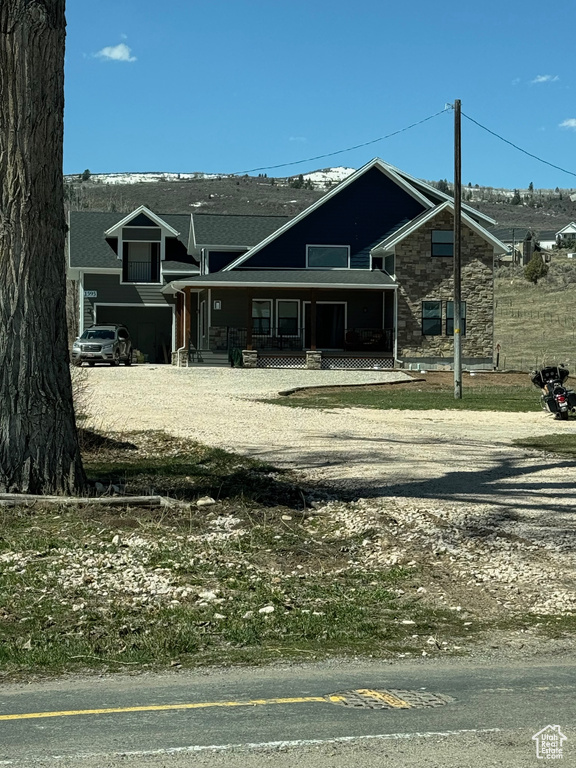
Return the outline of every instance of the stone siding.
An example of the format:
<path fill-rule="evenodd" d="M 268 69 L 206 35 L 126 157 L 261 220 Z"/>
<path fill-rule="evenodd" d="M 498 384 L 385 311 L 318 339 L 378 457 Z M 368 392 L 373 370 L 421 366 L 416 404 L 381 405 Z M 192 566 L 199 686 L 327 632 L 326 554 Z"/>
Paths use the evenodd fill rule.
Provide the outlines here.
<path fill-rule="evenodd" d="M 227 327 L 211 326 L 209 329 L 209 349 L 213 351 L 226 351 L 228 348 L 228 331 Z"/>
<path fill-rule="evenodd" d="M 396 278 L 399 284 L 397 325 L 398 355 L 399 360 L 424 358 L 429 359 L 453 358 L 453 336 L 446 336 L 446 303 L 453 300 L 453 258 L 431 256 L 432 230 L 453 228 L 453 215 L 448 211 L 444 211 L 396 246 L 395 262 Z M 462 279 L 461 298 L 466 304 L 466 333 L 462 338 L 462 357 L 471 360 L 478 359 L 491 360 L 493 355 L 493 247 L 463 223 L 461 233 L 461 271 Z M 422 301 L 442 301 L 442 336 L 422 336 Z"/>

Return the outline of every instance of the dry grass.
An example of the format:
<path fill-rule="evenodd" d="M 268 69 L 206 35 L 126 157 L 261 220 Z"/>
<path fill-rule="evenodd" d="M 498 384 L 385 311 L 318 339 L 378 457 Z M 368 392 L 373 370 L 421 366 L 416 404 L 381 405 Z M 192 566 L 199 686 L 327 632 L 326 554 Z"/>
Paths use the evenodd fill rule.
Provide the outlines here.
<path fill-rule="evenodd" d="M 576 264 L 566 258 L 565 253 L 553 254 L 548 276 L 534 285 L 525 280 L 521 269 L 504 267 L 499 270 L 495 282 L 495 343 L 500 345 L 500 369 L 527 371 L 548 364 L 563 363 L 576 372 L 576 317 L 571 309 L 576 299 Z"/>

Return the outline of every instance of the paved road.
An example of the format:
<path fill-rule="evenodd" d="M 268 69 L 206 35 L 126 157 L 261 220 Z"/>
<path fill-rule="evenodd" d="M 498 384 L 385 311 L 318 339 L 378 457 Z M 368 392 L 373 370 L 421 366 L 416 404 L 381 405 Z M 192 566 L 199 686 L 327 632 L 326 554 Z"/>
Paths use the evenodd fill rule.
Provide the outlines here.
<path fill-rule="evenodd" d="M 415 664 L 338 664 L 262 670 L 213 671 L 130 677 L 105 677 L 87 680 L 4 686 L 0 688 L 0 765 L 25 766 L 32 764 L 108 767 L 123 764 L 154 766 L 207 765 L 289 765 L 334 766 L 361 759 L 362 765 L 381 765 L 385 755 L 403 755 L 410 766 L 487 765 L 519 766 L 535 764 L 535 744 L 530 737 L 549 724 L 560 725 L 567 738 L 564 765 L 576 765 L 576 663 L 478 666 L 471 662 Z M 382 692 L 389 709 L 353 708 L 323 698 L 356 690 Z M 432 693 L 449 697 L 447 703 L 437 707 L 419 706 L 417 697 Z M 43 713 L 57 713 L 50 717 L 24 717 Z M 363 694 L 366 704 L 379 695 Z M 412 708 L 403 708 L 399 701 L 412 702 Z M 85 710 L 117 710 L 81 714 Z"/>

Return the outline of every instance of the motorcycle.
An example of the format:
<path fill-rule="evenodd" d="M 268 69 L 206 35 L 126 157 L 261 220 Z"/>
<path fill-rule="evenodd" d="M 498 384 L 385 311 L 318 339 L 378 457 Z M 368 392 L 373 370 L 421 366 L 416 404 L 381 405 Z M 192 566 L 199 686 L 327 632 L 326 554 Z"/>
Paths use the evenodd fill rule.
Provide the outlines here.
<path fill-rule="evenodd" d="M 576 412 L 576 393 L 572 390 L 565 387 L 564 383 L 569 375 L 569 370 L 561 365 L 545 367 L 530 374 L 532 383 L 541 390 L 541 404 L 543 409 L 554 415 L 556 419 L 567 420 L 570 412 Z"/>

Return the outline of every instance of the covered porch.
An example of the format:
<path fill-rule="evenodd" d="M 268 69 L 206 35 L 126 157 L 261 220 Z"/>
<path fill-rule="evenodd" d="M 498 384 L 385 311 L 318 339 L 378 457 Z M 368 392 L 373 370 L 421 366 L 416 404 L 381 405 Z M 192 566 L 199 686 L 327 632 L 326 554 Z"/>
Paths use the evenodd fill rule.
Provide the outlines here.
<path fill-rule="evenodd" d="M 176 344 L 178 349 L 187 349 L 188 364 L 201 364 L 216 356 L 228 364 L 249 367 L 310 367 L 377 368 L 394 366 L 395 352 L 396 285 L 386 273 L 355 269 L 354 283 L 350 274 L 331 275 L 327 285 L 305 285 L 302 279 L 296 282 L 293 275 L 289 285 L 267 272 L 266 283 L 257 281 L 251 272 L 208 275 L 186 280 L 184 285 L 169 284 L 176 294 Z M 245 281 L 251 278 L 252 285 L 230 285 L 230 278 L 238 275 Z M 326 272 L 321 277 L 326 280 Z"/>

